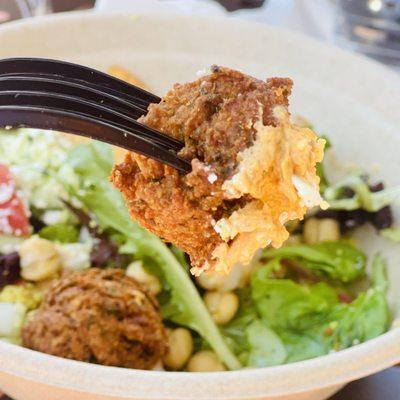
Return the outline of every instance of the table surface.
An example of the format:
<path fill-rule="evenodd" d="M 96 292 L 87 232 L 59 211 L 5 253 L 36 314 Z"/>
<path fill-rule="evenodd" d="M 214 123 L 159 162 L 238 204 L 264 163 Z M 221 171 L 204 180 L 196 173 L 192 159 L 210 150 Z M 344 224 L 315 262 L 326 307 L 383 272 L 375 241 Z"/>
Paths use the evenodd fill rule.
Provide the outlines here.
<path fill-rule="evenodd" d="M 370 377 L 359 380 L 350 384 L 330 399 L 331 400 L 400 400 L 400 367 L 393 367 Z M 6 396 L 2 396 L 0 400 L 13 400 Z"/>

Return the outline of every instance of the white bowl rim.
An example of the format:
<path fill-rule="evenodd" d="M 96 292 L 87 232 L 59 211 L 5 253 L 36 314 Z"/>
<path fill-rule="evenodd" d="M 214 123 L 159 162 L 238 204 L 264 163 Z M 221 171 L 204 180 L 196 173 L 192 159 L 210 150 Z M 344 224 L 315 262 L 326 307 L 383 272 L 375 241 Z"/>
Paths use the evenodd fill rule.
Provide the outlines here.
<path fill-rule="evenodd" d="M 148 371 L 102 366 L 51 356 L 0 341 L 0 371 L 32 381 L 82 392 L 127 398 L 133 395 L 144 399 L 161 398 L 189 399 L 187 393 L 183 396 L 179 386 L 205 386 L 225 388 L 219 392 L 218 398 L 223 399 L 251 397 L 275 396 L 305 392 L 330 386 L 343 384 L 378 371 L 400 362 L 400 328 L 394 328 L 390 331 L 374 339 L 339 352 L 301 362 L 273 367 L 235 371 L 207 373 L 199 373 Z M 32 26 L 85 18 L 114 18 L 127 15 L 119 13 L 104 15 L 100 13 L 96 14 L 90 11 L 66 13 L 29 20 L 13 22 L 0 26 L 0 31 L 16 29 L 28 25 Z M 379 63 L 334 47 L 329 46 L 336 56 L 338 62 L 344 63 L 351 58 L 353 63 L 357 63 L 364 68 L 368 68 L 372 75 L 376 76 L 383 73 L 389 76 L 400 89 L 400 81 L 395 73 Z M 164 19 L 169 18 L 198 19 L 206 22 L 211 20 L 226 24 L 233 24 L 244 28 L 255 25 L 255 23 L 223 17 L 209 17 L 150 13 L 147 17 Z M 258 24 L 259 29 L 274 31 L 289 38 L 298 35 L 284 29 Z M 325 48 L 328 46 L 303 35 L 302 41 L 316 48 Z M 326 369 L 334 369 L 336 374 L 326 375 Z M 101 385 L 94 385 L 93 381 L 100 381 Z M 355 369 L 354 360 L 359 360 Z M 300 380 L 299 375 L 305 378 Z"/>
<path fill-rule="evenodd" d="M 400 329 L 396 328 L 374 339 L 341 351 L 320 357 L 295 363 L 265 368 L 206 373 L 150 371 L 104 366 L 56 357 L 0 341 L 0 371 L 32 381 L 72 390 L 88 393 L 129 398 L 133 393 L 139 398 L 147 399 L 160 398 L 190 399 L 187 394 L 181 397 L 182 393 L 178 388 L 187 385 L 191 387 L 201 385 L 226 387 L 225 394 L 220 399 L 240 398 L 240 396 L 256 397 L 263 393 L 272 396 L 300 393 L 346 383 L 377 372 L 400 362 Z M 356 358 L 363 367 L 353 368 L 353 363 Z M 336 373 L 326 376 L 326 368 L 333 369 Z M 101 387 L 93 386 L 93 381 L 101 381 Z M 240 382 L 246 382 L 246 388 L 242 392 Z M 304 380 L 299 380 L 299 370 L 304 378 Z M 163 388 L 161 396 L 159 387 Z M 254 385 L 255 391 L 250 390 Z"/>

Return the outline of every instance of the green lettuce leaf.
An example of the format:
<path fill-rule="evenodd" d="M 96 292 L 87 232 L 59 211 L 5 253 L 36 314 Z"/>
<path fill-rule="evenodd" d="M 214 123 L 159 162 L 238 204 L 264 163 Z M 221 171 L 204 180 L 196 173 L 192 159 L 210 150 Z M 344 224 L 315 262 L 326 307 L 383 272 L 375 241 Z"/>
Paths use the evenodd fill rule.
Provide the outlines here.
<path fill-rule="evenodd" d="M 100 142 L 93 141 L 88 144 L 77 145 L 68 156 L 68 163 L 78 175 L 87 179 L 102 179 L 107 182 L 109 175 L 112 168 L 114 159 L 110 147 Z"/>
<path fill-rule="evenodd" d="M 275 279 L 270 277 L 271 273 L 269 267 L 258 270 L 252 277 L 252 297 L 259 315 L 266 320 L 271 327 L 283 329 L 298 329 L 302 330 L 319 323 L 327 314 L 333 305 L 337 303 L 337 291 L 323 281 L 313 285 L 301 285 L 289 279 Z"/>
<path fill-rule="evenodd" d="M 366 291 L 362 293 L 350 304 L 339 304 L 332 312 L 330 316 L 331 322 L 330 322 L 333 332 L 329 338 L 330 346 L 336 349 L 343 349 L 355 344 L 369 340 L 378 336 L 387 330 L 390 319 L 390 315 L 386 298 L 388 286 L 388 282 L 386 274 L 386 265 L 379 254 L 373 259 L 372 270 L 372 286 Z"/>
<path fill-rule="evenodd" d="M 126 237 L 126 241 L 122 247 L 124 253 L 133 252 L 136 258 L 150 259 L 157 264 L 158 272 L 165 284 L 165 291 L 163 301 L 163 315 L 166 319 L 186 326 L 198 332 L 209 344 L 229 369 L 239 369 L 241 364 L 225 342 L 220 332 L 209 313 L 189 275 L 187 268 L 182 265 L 183 259 L 182 255 L 176 256 L 160 239 L 139 226 L 137 222 L 130 218 L 122 196 L 108 181 L 113 159 L 110 147 L 101 143 L 91 142 L 91 143 L 79 146 L 71 152 L 68 162 L 82 179 L 78 190 L 70 188 L 75 196 L 84 206 L 87 210 L 93 213 L 101 229 L 105 230 L 111 228 Z M 173 251 L 177 254 L 177 250 Z"/>
<path fill-rule="evenodd" d="M 287 355 L 286 362 L 297 361 L 326 354 L 333 350 L 337 351 L 379 336 L 387 330 L 390 319 L 390 315 L 386 298 L 387 287 L 386 266 L 379 254 L 372 262 L 371 287 L 357 296 L 350 304 L 341 302 L 335 290 L 323 282 L 312 285 L 300 284 L 290 280 L 272 278 L 271 269 L 268 265 L 256 272 L 252 280 L 252 295 L 258 312 L 268 326 L 275 331 L 286 347 Z"/>
<path fill-rule="evenodd" d="M 286 350 L 281 340 L 271 328 L 261 320 L 257 311 L 254 303 L 251 298 L 250 288 L 246 287 L 237 291 L 240 301 L 240 307 L 235 317 L 230 323 L 223 327 L 223 333 L 231 348 L 235 353 L 244 365 L 254 367 L 263 367 L 281 364 L 285 362 L 287 355 Z"/>
<path fill-rule="evenodd" d="M 74 243 L 78 241 L 79 237 L 79 231 L 77 227 L 73 225 L 59 223 L 61 224 L 56 224 L 42 228 L 38 234 L 41 238 L 46 239 L 52 241 L 63 243 Z"/>
<path fill-rule="evenodd" d="M 322 192 L 323 194 L 325 190 L 329 185 L 325 170 L 325 168 L 323 164 L 323 162 L 320 162 L 316 164 L 316 172 L 320 179 L 320 183 L 319 185 L 321 194 Z M 326 141 L 324 150 L 325 152 L 329 149 L 331 148 L 331 143 L 327 136 L 321 134 L 320 138 L 322 138 Z"/>
<path fill-rule="evenodd" d="M 298 332 L 291 330 L 275 330 L 285 346 L 287 353 L 286 363 L 296 362 L 321 356 L 327 354 L 330 350 L 324 342 L 323 337 L 318 330 L 312 331 L 302 331 Z"/>
<path fill-rule="evenodd" d="M 254 303 L 251 297 L 251 287 L 245 287 L 237 291 L 237 295 L 239 296 L 239 308 L 234 318 L 226 325 L 222 327 L 222 331 L 231 348 L 238 356 L 244 365 L 247 365 L 249 355 L 250 347 L 247 340 L 246 331 L 247 327 L 256 321 L 260 319 Z"/>
<path fill-rule="evenodd" d="M 311 270 L 322 273 L 331 279 L 347 283 L 355 280 L 363 276 L 365 272 L 366 258 L 363 253 L 348 242 L 341 241 L 337 242 L 326 242 L 313 245 L 308 245 L 288 246 L 277 249 L 265 249 L 262 256 L 269 258 L 277 257 L 287 259 L 296 259 L 300 260 L 302 266 Z"/>
<path fill-rule="evenodd" d="M 283 343 L 277 334 L 260 321 L 258 320 L 252 323 L 247 327 L 246 332 L 247 339 L 250 349 L 247 365 L 253 367 L 258 367 L 258 368 L 283 364 L 287 357 L 287 352 Z"/>
<path fill-rule="evenodd" d="M 371 192 L 371 191 L 368 185 L 359 175 L 351 176 L 331 186 L 327 187 L 324 191 L 324 198 L 329 204 L 331 209 L 342 210 L 350 210 L 363 209 L 370 212 L 374 212 L 378 211 L 384 207 L 389 205 L 400 198 L 400 186 L 386 189 L 378 192 Z M 351 198 L 342 198 L 344 188 L 351 188 L 356 194 Z"/>

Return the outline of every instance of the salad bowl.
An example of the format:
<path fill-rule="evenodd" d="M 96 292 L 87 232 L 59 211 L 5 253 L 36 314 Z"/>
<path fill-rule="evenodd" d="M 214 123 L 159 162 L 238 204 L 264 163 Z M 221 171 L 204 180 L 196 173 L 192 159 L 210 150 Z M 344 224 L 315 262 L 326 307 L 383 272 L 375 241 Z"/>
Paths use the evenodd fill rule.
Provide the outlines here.
<path fill-rule="evenodd" d="M 400 78 L 393 72 L 376 63 L 287 31 L 230 19 L 149 14 L 133 15 L 105 15 L 83 12 L 9 24 L 0 27 L 0 57 L 32 56 L 66 60 L 105 70 L 112 65 L 120 65 L 133 72 L 155 93 L 162 95 L 174 82 L 191 80 L 198 71 L 212 64 L 227 65 L 261 78 L 268 76 L 290 76 L 295 83 L 291 109 L 314 123 L 316 130 L 328 135 L 335 147 L 335 158 L 330 161 L 329 175 L 341 177 L 345 174 L 348 167 L 359 168 L 390 185 L 398 184 L 400 125 Z M 390 310 L 393 322 L 390 330 L 376 338 L 344 350 L 313 359 L 280 366 L 224 372 L 198 373 L 135 370 L 90 364 L 54 357 L 0 341 L 0 388 L 17 400 L 61 399 L 65 400 L 172 399 L 233 399 L 321 400 L 327 398 L 347 383 L 400 362 L 400 252 L 396 246 L 375 235 L 369 227 L 359 231 L 354 239 L 368 255 L 380 252 L 388 261 Z M 400 218 L 399 209 L 394 206 L 395 217 Z"/>

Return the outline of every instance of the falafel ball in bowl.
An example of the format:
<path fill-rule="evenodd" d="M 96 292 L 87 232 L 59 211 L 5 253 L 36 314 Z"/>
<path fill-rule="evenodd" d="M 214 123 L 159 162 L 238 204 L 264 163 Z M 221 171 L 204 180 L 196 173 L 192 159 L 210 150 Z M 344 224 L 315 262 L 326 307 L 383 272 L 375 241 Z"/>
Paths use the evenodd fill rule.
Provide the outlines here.
<path fill-rule="evenodd" d="M 65 275 L 54 283 L 46 293 L 43 303 L 24 326 L 22 334 L 24 345 L 29 348 L 57 356 L 82 361 L 88 361 L 106 365 L 142 369 L 152 369 L 167 351 L 166 332 L 159 313 L 159 307 L 155 298 L 130 277 L 126 276 L 122 270 L 93 268 L 86 271 Z"/>

